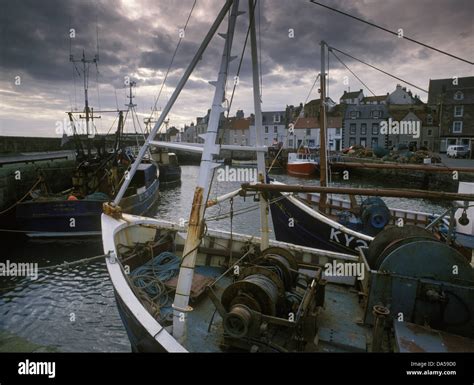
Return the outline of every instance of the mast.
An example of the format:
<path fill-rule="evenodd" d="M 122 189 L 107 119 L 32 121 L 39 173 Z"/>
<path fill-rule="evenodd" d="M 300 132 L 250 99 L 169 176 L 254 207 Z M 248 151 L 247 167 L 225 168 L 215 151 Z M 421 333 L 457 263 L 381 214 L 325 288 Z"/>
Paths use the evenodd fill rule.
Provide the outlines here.
<path fill-rule="evenodd" d="M 253 93 L 255 117 L 256 141 L 256 147 L 261 147 L 263 144 L 262 118 L 260 90 L 259 71 L 257 49 L 254 9 L 256 4 L 254 0 L 249 0 L 250 39 L 251 43 L 252 68 L 253 80 Z M 260 194 L 259 204 L 260 208 L 261 242 L 261 249 L 263 250 L 269 247 L 269 237 L 268 214 L 269 210 L 268 203 L 263 194 Z M 266 183 L 265 153 L 257 150 L 257 163 L 258 179 L 259 183 Z"/>
<path fill-rule="evenodd" d="M 223 103 L 225 99 L 225 88 L 232 45 L 238 9 L 239 1 L 234 0 L 229 20 L 227 34 L 219 34 L 225 41 L 217 82 L 210 82 L 216 87 L 206 134 L 204 134 L 205 142 L 198 175 L 197 185 L 195 189 L 191 212 L 188 224 L 187 237 L 185 242 L 176 291 L 173 304 L 173 336 L 181 343 L 185 342 L 187 331 L 186 323 L 187 313 L 193 309 L 188 305 L 194 273 L 195 264 L 204 224 L 203 220 L 212 177 L 213 169 L 220 165 L 215 160 L 215 155 L 219 155 L 219 147 L 216 143 L 221 113 L 224 112 Z"/>
<path fill-rule="evenodd" d="M 326 58 L 325 51 L 326 43 L 323 41 L 321 41 L 321 62 L 320 85 L 320 151 L 319 149 L 320 157 L 320 186 L 327 187 L 327 169 L 326 136 L 327 125 L 326 118 L 326 75 L 325 64 Z M 319 207 L 321 211 L 325 212 L 326 200 L 326 193 L 321 193 L 320 198 Z"/>
<path fill-rule="evenodd" d="M 154 139 L 159 129 L 163 123 L 187 81 L 204 52 L 213 36 L 233 3 L 233 0 L 227 0 L 204 39 L 185 72 L 172 95 L 168 101 L 164 109 L 140 150 L 129 172 L 129 178 L 126 177 L 121 187 L 114 200 L 113 205 L 118 206 L 126 191 L 137 169 L 145 154 L 148 150 L 151 143 Z"/>
<path fill-rule="evenodd" d="M 91 111 L 89 106 L 88 95 L 88 76 L 89 64 L 93 63 L 97 64 L 98 60 L 98 54 L 95 55 L 93 59 L 86 59 L 84 49 L 83 54 L 81 59 L 74 59 L 74 55 L 70 54 L 70 62 L 74 63 L 81 62 L 83 67 L 83 85 L 84 89 L 85 109 L 86 130 L 87 138 L 87 153 L 89 158 L 91 154 L 90 131 L 90 127 L 89 123 L 92 118 L 93 120 L 93 113 L 91 117 Z"/>

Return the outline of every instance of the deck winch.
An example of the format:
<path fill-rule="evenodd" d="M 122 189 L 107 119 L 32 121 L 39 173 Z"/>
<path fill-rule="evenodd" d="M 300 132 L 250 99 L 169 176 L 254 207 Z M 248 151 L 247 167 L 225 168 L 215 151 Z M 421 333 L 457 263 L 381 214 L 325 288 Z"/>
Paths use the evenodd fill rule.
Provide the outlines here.
<path fill-rule="evenodd" d="M 474 334 L 474 271 L 467 258 L 454 247 L 437 239 L 433 233 L 415 226 L 390 227 L 378 234 L 365 254 L 368 263 L 371 269 L 371 280 L 366 309 L 366 323 L 373 323 L 371 310 L 374 306 L 382 304 L 388 308 L 395 322 L 406 321 L 421 325 L 428 325 L 432 328 L 473 338 Z"/>
<path fill-rule="evenodd" d="M 220 303 L 217 307 L 223 319 L 224 337 L 227 345 L 235 347 L 255 350 L 300 350 L 309 342 L 313 341 L 317 331 L 316 318 L 324 299 L 324 283 L 321 279 L 321 270 L 315 267 L 311 270 L 307 270 L 303 273 L 292 254 L 286 250 L 276 247 L 272 247 L 265 250 L 260 256 L 241 268 L 235 282 L 229 285 L 222 294 Z"/>
<path fill-rule="evenodd" d="M 369 234 L 374 235 L 381 231 L 389 222 L 391 217 L 390 211 L 383 200 L 377 197 L 369 197 L 363 201 L 360 207 L 360 215 L 364 228 L 365 232 Z"/>

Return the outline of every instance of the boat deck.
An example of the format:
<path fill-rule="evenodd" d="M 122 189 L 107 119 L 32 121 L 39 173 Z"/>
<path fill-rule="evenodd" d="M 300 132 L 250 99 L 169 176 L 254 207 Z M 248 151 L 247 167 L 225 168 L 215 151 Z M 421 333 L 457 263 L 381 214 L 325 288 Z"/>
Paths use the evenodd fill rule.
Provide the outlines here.
<path fill-rule="evenodd" d="M 331 284 L 326 284 L 325 301 L 324 309 L 321 313 L 318 319 L 319 325 L 317 351 L 326 352 L 346 352 L 350 351 L 359 352 L 366 352 L 370 339 L 370 333 L 368 328 L 362 325 L 363 316 L 364 316 L 362 308 L 359 303 L 359 296 L 355 290 L 346 286 Z"/>
<path fill-rule="evenodd" d="M 359 296 L 353 288 L 347 286 L 332 284 L 327 284 L 325 294 L 325 305 L 318 319 L 319 330 L 315 342 L 316 347 L 315 351 L 322 352 L 366 352 L 370 339 L 369 328 L 362 325 L 363 311 L 359 303 Z M 188 336 L 185 346 L 190 352 L 221 352 L 227 349 L 223 344 L 223 321 L 210 298 L 205 294 L 191 305 L 194 310 L 189 313 Z M 195 272 L 206 277 L 216 278 L 223 272 L 223 268 L 204 266 L 198 266 Z M 219 298 L 223 291 L 233 280 L 227 276 L 221 279 L 214 287 L 214 291 Z M 162 309 L 162 315 L 168 315 L 171 320 L 171 303 L 174 295 L 170 295 L 170 299 L 166 307 Z"/>

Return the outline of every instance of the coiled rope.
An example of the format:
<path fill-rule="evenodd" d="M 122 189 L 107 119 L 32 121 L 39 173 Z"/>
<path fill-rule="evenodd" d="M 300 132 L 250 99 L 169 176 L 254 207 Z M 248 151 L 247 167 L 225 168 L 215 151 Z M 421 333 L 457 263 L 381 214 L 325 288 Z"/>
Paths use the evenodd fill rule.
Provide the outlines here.
<path fill-rule="evenodd" d="M 157 301 L 160 306 L 165 305 L 168 301 L 169 298 L 167 289 L 164 283 L 175 276 L 179 271 L 181 260 L 178 256 L 170 252 L 163 252 L 135 270 L 130 275 L 131 281 L 134 286 L 141 291 L 145 292 L 149 296 L 152 301 Z"/>

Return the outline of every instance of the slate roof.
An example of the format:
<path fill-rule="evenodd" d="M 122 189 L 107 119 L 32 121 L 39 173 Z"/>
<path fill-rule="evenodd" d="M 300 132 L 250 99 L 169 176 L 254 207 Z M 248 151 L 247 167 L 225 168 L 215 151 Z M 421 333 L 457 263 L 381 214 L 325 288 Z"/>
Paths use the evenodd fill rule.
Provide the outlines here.
<path fill-rule="evenodd" d="M 441 102 L 444 104 L 474 104 L 474 77 L 462 77 L 458 78 L 458 85 L 453 85 L 453 78 L 443 79 L 431 79 L 429 85 L 428 104 L 437 104 Z M 454 100 L 454 94 L 458 91 L 462 91 L 465 97 L 461 100 Z"/>
<path fill-rule="evenodd" d="M 355 119 L 374 119 L 371 116 L 371 112 L 376 110 L 382 112 L 380 116 L 376 119 L 388 119 L 389 115 L 387 105 L 382 104 L 380 105 L 374 105 L 368 104 L 370 105 L 348 105 L 345 112 L 345 117 L 348 121 L 352 120 L 351 115 L 351 111 L 360 111 L 360 116 Z"/>
<path fill-rule="evenodd" d="M 344 93 L 341 97 L 340 100 L 345 99 L 353 99 L 358 97 L 361 92 L 363 92 L 363 90 L 361 88 L 360 90 L 352 92 L 350 92 L 344 91 Z"/>

